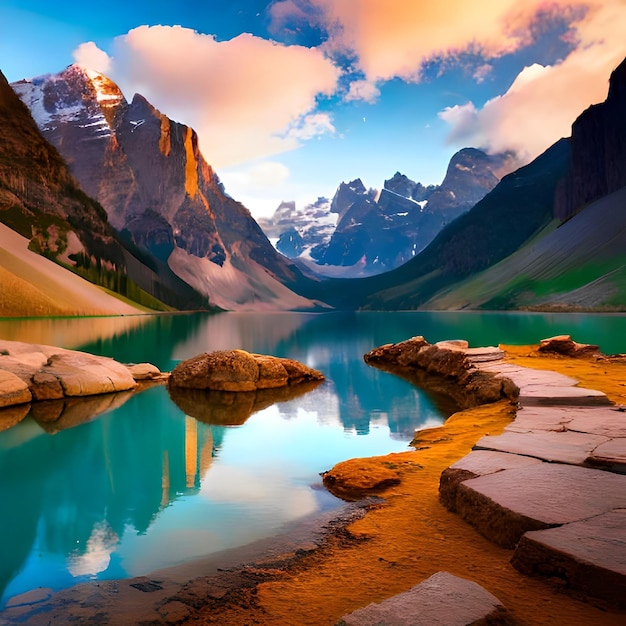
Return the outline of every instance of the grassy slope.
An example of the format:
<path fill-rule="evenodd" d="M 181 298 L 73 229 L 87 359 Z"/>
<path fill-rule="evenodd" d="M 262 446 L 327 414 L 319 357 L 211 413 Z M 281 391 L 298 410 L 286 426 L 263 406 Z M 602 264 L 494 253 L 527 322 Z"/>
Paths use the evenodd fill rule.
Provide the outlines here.
<path fill-rule="evenodd" d="M 438 293 L 426 303 L 424 307 L 438 309 L 481 308 L 501 309 L 514 308 L 625 310 L 626 301 L 626 187 L 590 205 L 557 228 L 552 224 L 520 250 L 496 265 L 452 288 Z"/>

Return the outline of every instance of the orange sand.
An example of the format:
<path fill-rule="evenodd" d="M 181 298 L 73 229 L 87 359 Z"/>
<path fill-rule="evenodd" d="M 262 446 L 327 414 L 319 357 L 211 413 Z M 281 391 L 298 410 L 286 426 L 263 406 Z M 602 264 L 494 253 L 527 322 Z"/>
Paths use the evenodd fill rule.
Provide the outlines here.
<path fill-rule="evenodd" d="M 512 406 L 503 401 L 454 414 L 442 427 L 420 432 L 417 451 L 344 462 L 334 470 L 359 475 L 380 470 L 400 477 L 401 483 L 385 490 L 385 503 L 368 512 L 366 516 L 349 527 L 347 536 L 331 538 L 328 546 L 306 557 L 289 570 L 276 573 L 275 579 L 263 582 L 242 594 L 236 603 L 230 602 L 200 609 L 190 624 L 226 624 L 319 625 L 334 624 L 347 612 L 407 590 L 434 573 L 443 570 L 474 580 L 498 597 L 521 625 L 613 626 L 626 622 L 626 614 L 603 609 L 597 601 L 586 602 L 566 592 L 558 581 L 525 577 L 508 564 L 513 552 L 493 545 L 455 515 L 443 508 L 437 499 L 440 472 L 470 451 L 474 443 L 485 434 L 498 434 L 512 417 Z M 510 360 L 525 366 L 557 370 L 577 378 L 583 386 L 603 390 L 615 403 L 626 404 L 626 365 L 540 356 L 530 348 L 507 348 Z"/>

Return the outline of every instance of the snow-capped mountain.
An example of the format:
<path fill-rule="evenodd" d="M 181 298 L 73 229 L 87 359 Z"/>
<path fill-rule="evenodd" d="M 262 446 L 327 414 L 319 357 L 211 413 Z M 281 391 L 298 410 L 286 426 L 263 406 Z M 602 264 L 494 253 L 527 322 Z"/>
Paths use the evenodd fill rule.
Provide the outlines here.
<path fill-rule="evenodd" d="M 200 154 L 196 132 L 189 127 L 171 120 L 137 93 L 129 103 L 116 84 L 101 74 L 73 65 L 57 75 L 48 75 L 12 84 L 13 88 L 31 111 L 42 133 L 60 152 L 83 189 L 104 207 L 111 223 L 128 241 L 166 263 L 174 273 L 210 299 L 211 303 L 226 309 L 278 309 L 311 308 L 315 304 L 294 292 L 305 279 L 296 266 L 277 253 L 245 207 L 227 195 L 216 174 Z"/>
<path fill-rule="evenodd" d="M 286 255 L 298 260 L 317 273 L 328 276 L 366 276 L 390 270 L 409 261 L 428 245 L 446 225 L 471 208 L 495 186 L 506 171 L 510 159 L 509 155 L 488 155 L 478 149 L 466 148 L 453 155 L 442 183 L 438 186 L 418 184 L 399 172 L 384 182 L 384 187 L 380 192 L 366 187 L 360 179 L 341 183 L 331 201 L 309 205 L 319 211 L 298 211 L 292 203 L 282 203 L 271 219 L 260 223 L 267 234 L 276 240 L 276 247 Z"/>
<path fill-rule="evenodd" d="M 258 223 L 273 243 L 278 251 L 290 258 L 299 258 L 312 261 L 317 250 L 324 248 L 328 243 L 336 227 L 337 215 L 330 211 L 330 200 L 320 196 L 316 201 L 303 207 L 297 207 L 295 201 L 283 201 L 270 218 L 259 218 Z"/>

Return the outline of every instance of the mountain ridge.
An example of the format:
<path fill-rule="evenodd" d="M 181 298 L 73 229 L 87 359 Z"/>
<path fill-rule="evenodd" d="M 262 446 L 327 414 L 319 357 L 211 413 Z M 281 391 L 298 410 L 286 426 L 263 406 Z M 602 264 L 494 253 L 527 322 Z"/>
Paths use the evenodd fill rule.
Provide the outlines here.
<path fill-rule="evenodd" d="M 137 93 L 129 104 L 115 84 L 102 75 L 73 64 L 58 74 L 39 77 L 14 84 L 16 91 L 35 113 L 41 131 L 66 158 L 75 177 L 104 207 L 112 224 L 127 242 L 150 254 L 166 269 L 221 308 L 238 310 L 250 308 L 313 309 L 322 304 L 309 301 L 296 293 L 299 283 L 308 281 L 297 267 L 276 252 L 246 208 L 226 194 L 218 177 L 199 151 L 197 134 L 190 127 L 171 120 Z M 232 298 L 225 287 L 236 284 L 240 287 Z M 206 260 L 223 270 L 217 271 Z"/>

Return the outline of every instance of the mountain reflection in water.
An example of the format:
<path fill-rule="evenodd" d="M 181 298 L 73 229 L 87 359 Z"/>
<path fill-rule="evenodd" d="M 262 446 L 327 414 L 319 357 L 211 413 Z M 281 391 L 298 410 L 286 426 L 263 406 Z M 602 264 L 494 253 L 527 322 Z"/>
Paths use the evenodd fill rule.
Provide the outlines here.
<path fill-rule="evenodd" d="M 19 423 L 23 409 L 0 414 L 0 497 L 5 505 L 0 521 L 0 590 L 3 600 L 36 587 L 62 588 L 88 578 L 119 578 L 143 574 L 275 534 L 287 523 L 339 503 L 322 488 L 319 474 L 345 458 L 382 454 L 406 449 L 415 429 L 439 424 L 451 409 L 445 398 L 422 391 L 404 380 L 365 365 L 363 355 L 376 346 L 423 334 L 429 342 L 465 337 L 472 346 L 535 342 L 546 336 L 569 333 L 579 342 L 598 343 L 604 352 L 626 352 L 626 316 L 459 313 L 280 313 L 262 314 L 240 313 L 213 315 L 164 315 L 127 318 L 0 321 L 0 337 L 81 349 L 125 362 L 150 362 L 167 372 L 182 360 L 210 350 L 242 348 L 247 351 L 296 359 L 324 373 L 326 381 L 296 397 L 233 397 L 205 395 L 170 398 L 165 387 L 155 387 L 131 396 L 101 397 L 60 406 L 41 405 Z"/>

